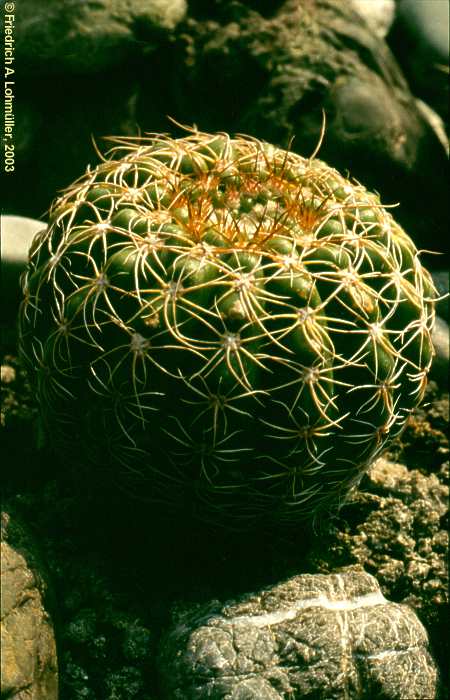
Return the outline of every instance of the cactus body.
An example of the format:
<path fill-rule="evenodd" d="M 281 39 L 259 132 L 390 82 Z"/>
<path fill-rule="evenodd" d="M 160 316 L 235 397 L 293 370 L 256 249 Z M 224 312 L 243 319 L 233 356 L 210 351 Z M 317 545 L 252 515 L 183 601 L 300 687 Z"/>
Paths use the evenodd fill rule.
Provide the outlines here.
<path fill-rule="evenodd" d="M 188 502 L 200 517 L 244 525 L 264 519 L 293 522 L 342 499 L 388 440 L 400 431 L 411 409 L 421 400 L 433 352 L 431 341 L 434 289 L 412 242 L 374 195 L 317 159 L 307 159 L 253 139 L 194 133 L 177 140 L 164 136 L 117 140 L 102 164 L 75 182 L 53 205 L 47 230 L 35 238 L 25 279 L 20 324 L 22 353 L 32 370 L 44 422 L 58 451 L 67 460 L 107 466 L 113 477 L 138 494 L 178 507 Z"/>

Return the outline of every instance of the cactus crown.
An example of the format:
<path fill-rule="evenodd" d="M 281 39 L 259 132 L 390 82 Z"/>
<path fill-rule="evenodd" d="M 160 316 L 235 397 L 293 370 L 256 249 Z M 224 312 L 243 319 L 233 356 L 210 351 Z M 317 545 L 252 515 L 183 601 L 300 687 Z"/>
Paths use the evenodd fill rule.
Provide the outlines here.
<path fill-rule="evenodd" d="M 431 359 L 434 288 L 413 244 L 377 197 L 317 159 L 308 159 L 251 138 L 193 132 L 181 140 L 159 135 L 116 139 L 103 162 L 68 188 L 51 208 L 49 228 L 35 239 L 24 284 L 25 297 L 21 313 L 22 352 L 33 370 L 45 420 L 58 450 L 66 457 L 82 454 L 93 463 L 110 465 L 113 474 L 133 488 L 170 504 L 193 503 L 201 516 L 252 524 L 262 518 L 292 521 L 342 498 L 390 436 L 398 434 L 411 408 L 421 400 Z"/>

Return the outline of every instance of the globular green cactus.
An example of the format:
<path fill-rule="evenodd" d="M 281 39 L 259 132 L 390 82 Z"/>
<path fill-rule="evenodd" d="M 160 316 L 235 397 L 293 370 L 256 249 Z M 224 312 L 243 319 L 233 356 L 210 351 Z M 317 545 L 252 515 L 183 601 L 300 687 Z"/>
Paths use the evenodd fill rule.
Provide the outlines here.
<path fill-rule="evenodd" d="M 204 134 L 194 130 L 182 139 L 160 136 L 115 139 L 103 162 L 80 178 L 52 206 L 48 228 L 34 240 L 20 316 L 21 350 L 34 378 L 44 424 L 63 460 L 110 470 L 111 477 L 140 496 L 177 507 L 187 506 L 201 517 L 243 527 L 264 520 L 295 522 L 342 500 L 390 437 L 397 435 L 412 408 L 422 399 L 433 352 L 431 338 L 435 290 L 412 242 L 374 195 L 315 158 L 308 159 L 251 138 Z"/>

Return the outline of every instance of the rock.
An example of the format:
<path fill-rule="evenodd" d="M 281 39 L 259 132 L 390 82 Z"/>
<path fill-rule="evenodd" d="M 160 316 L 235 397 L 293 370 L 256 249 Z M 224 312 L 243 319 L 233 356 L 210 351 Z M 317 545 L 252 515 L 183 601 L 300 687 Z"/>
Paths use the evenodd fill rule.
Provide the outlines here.
<path fill-rule="evenodd" d="M 436 669 L 427 648 L 427 634 L 409 606 L 391 603 L 383 597 L 376 579 L 363 571 L 348 570 L 341 573 L 327 575 L 300 575 L 278 585 L 224 604 L 216 602 L 179 612 L 162 646 L 161 661 L 162 682 L 167 700 L 200 700 L 204 698 L 230 698 L 252 700 L 275 700 L 294 696 L 298 698 L 316 697 L 357 699 L 382 694 L 384 698 L 433 699 L 436 692 Z"/>
<path fill-rule="evenodd" d="M 356 10 L 365 20 L 374 33 L 380 38 L 384 39 L 388 33 L 394 20 L 396 9 L 395 0 L 378 0 L 375 2 L 372 0 L 352 0 L 354 6 Z"/>
<path fill-rule="evenodd" d="M 153 631 L 148 628 L 149 599 L 136 591 L 134 577 L 142 583 L 146 577 L 146 566 L 136 553 L 133 558 L 134 564 L 128 557 L 128 547 L 120 537 L 113 536 L 114 545 L 109 548 L 108 541 L 111 531 L 108 526 L 103 530 L 100 519 L 105 525 L 104 512 L 100 516 L 98 503 L 94 506 L 85 492 L 85 508 L 73 498 L 73 490 L 60 489 L 51 480 L 42 488 L 43 474 L 37 489 L 28 491 L 30 480 L 8 503 L 13 503 L 15 516 L 20 512 L 21 522 L 31 521 L 39 534 L 40 552 L 51 576 L 52 589 L 57 595 L 59 686 L 61 700 L 157 700 L 151 689 L 154 649 Z M 55 700 L 53 696 L 43 693 L 38 696 L 20 698 L 20 700 Z M 150 604 L 161 611 L 161 601 L 156 593 Z M 131 579 L 134 592 L 127 588 Z"/>
<path fill-rule="evenodd" d="M 129 66 L 124 65 L 107 72 L 85 75 L 39 75 L 39 79 L 23 76 L 21 80 L 21 90 L 17 91 L 15 137 L 17 144 L 17 161 L 20 165 L 15 172 L 4 178 L 4 201 L 8 203 L 7 213 L 36 218 L 44 217 L 51 203 L 61 190 L 70 184 L 83 173 L 90 164 L 94 165 L 99 161 L 94 143 L 102 150 L 107 150 L 102 137 L 109 134 L 136 134 L 135 104 L 137 85 L 137 75 Z M 99 91 L 99 85 L 108 85 L 107 90 Z"/>
<path fill-rule="evenodd" d="M 430 373 L 430 378 L 434 379 L 443 387 L 448 386 L 449 378 L 449 355 L 450 333 L 448 323 L 437 315 L 432 335 L 432 340 L 435 352 Z"/>
<path fill-rule="evenodd" d="M 433 281 L 440 299 L 437 303 L 436 308 L 437 314 L 442 318 L 448 322 L 449 318 L 450 301 L 449 294 L 449 274 L 448 270 L 437 270 L 432 272 Z"/>
<path fill-rule="evenodd" d="M 41 573 L 35 567 L 35 563 L 27 558 L 20 549 L 8 542 L 9 533 L 12 528 L 9 514 L 2 513 L 2 531 L 4 539 L 1 544 L 2 599 L 1 604 L 2 634 L 1 644 L 2 650 L 1 664 L 2 686 L 2 697 L 14 700 L 58 700 L 58 673 L 55 638 L 51 619 L 46 606 L 46 585 Z"/>
<path fill-rule="evenodd" d="M 196 123 L 200 129 L 247 133 L 284 147 L 293 139 L 292 148 L 304 156 L 315 152 L 320 139 L 323 109 L 326 115 L 325 133 L 318 156 L 340 171 L 347 171 L 366 186 L 379 192 L 385 204 L 401 203 L 393 213 L 420 247 L 429 247 L 432 230 L 434 250 L 447 251 L 448 210 L 446 185 L 448 165 L 446 151 L 429 120 L 418 106 L 397 63 L 385 43 L 375 35 L 351 4 L 333 0 L 312 0 L 308 3 L 286 0 L 274 15 L 266 17 L 241 2 L 222 3 L 208 14 L 205 9 L 200 19 L 189 18 L 177 34 L 178 41 L 157 58 L 167 67 L 167 112 L 183 123 Z M 154 102 L 152 84 L 149 80 L 141 92 L 137 105 L 138 119 L 143 123 Z M 148 72 L 153 74 L 156 68 L 149 57 Z"/>
<path fill-rule="evenodd" d="M 2 300 L 1 315 L 2 322 L 15 319 L 21 295 L 20 279 L 21 273 L 25 270 L 28 259 L 28 252 L 32 241 L 36 233 L 47 226 L 44 222 L 20 216 L 1 215 L 2 266 L 1 289 Z"/>
<path fill-rule="evenodd" d="M 28 0 L 16 15 L 16 60 L 22 75 L 45 73 L 95 73 L 121 65 L 138 56 L 144 41 L 148 51 L 158 45 L 160 35 L 174 29 L 183 18 L 187 8 L 186 0 L 99 0 L 95 2 L 74 2 L 70 0 L 47 0 L 44 6 L 37 0 Z"/>
<path fill-rule="evenodd" d="M 174 29 L 186 13 L 187 0 L 102 0 L 78 2 L 71 0 L 49 0 L 44 4 L 34 0 L 28 0 L 15 15 L 15 69 L 21 78 L 14 87 L 14 139 L 17 171 L 4 177 L 4 201 L 8 203 L 7 213 L 39 218 L 44 214 L 59 191 L 81 175 L 89 164 L 98 159 L 93 140 L 103 152 L 107 148 L 101 140 L 104 136 L 114 134 L 127 135 L 139 133 L 135 112 L 135 102 L 141 74 L 141 59 L 167 43 Z M 148 112 L 143 129 L 153 128 L 153 112 L 168 114 L 167 108 L 159 105 L 161 89 L 155 85 L 153 92 L 155 104 Z M 164 70 L 159 66 L 153 80 L 164 83 Z"/>
<path fill-rule="evenodd" d="M 448 117 L 448 67 L 449 45 L 449 0 L 436 0 L 426 2 L 422 0 L 398 0 L 397 17 L 389 37 L 389 43 L 402 66 L 410 83 L 412 91 L 430 105 L 447 121 Z"/>
<path fill-rule="evenodd" d="M 425 3 L 421 0 L 398 0 L 398 20 L 414 34 L 419 45 L 417 49 L 425 52 L 436 60 L 440 60 L 443 65 L 447 65 L 449 50 L 449 5 L 447 0 L 435 0 L 431 3 Z"/>
<path fill-rule="evenodd" d="M 438 397 L 435 384 L 431 383 L 426 397 L 430 403 L 426 409 L 417 410 L 396 445 L 392 445 L 392 458 L 388 454 L 376 461 L 361 483 L 359 488 L 342 508 L 333 528 L 315 542 L 307 556 L 307 569 L 327 573 L 340 566 L 358 565 L 376 576 L 384 595 L 393 600 L 411 605 L 427 628 L 434 657 L 440 666 L 442 687 L 439 697 L 448 697 L 448 579 L 447 558 L 448 536 L 447 528 L 448 508 L 448 438 L 446 434 L 448 423 L 448 396 Z"/>
<path fill-rule="evenodd" d="M 5 201 L 9 202 L 8 212 L 39 218 L 50 204 L 56 193 L 82 174 L 88 164 L 97 160 L 91 137 L 104 149 L 101 137 L 107 134 L 133 135 L 140 131 L 177 131 L 166 115 L 203 129 L 250 133 L 285 147 L 294 135 L 293 148 L 305 156 L 315 151 L 320 135 L 323 108 L 327 115 L 326 132 L 319 155 L 333 166 L 350 173 L 368 187 L 379 191 L 385 204 L 401 203 L 395 214 L 420 247 L 429 247 L 431 230 L 434 249 L 447 251 L 447 156 L 441 138 L 410 92 L 399 67 L 383 41 L 377 37 L 352 4 L 334 0 L 235 2 L 191 0 L 185 20 L 186 0 L 118 0 L 76 3 L 71 1 L 39 3 L 29 0 L 17 15 L 16 61 L 22 75 L 15 99 L 15 135 L 17 160 L 22 171 L 5 178 Z"/>
<path fill-rule="evenodd" d="M 384 457 L 380 457 L 372 466 L 367 475 L 367 483 L 371 485 L 371 490 L 389 496 L 400 496 L 408 504 L 417 504 L 419 498 L 427 502 L 427 510 L 430 518 L 438 523 L 440 518 L 448 509 L 448 488 L 442 485 L 436 475 L 425 476 L 416 470 L 410 470 L 404 465 L 390 461 Z"/>
<path fill-rule="evenodd" d="M 415 101 L 417 107 L 422 114 L 424 118 L 429 124 L 435 133 L 447 155 L 449 155 L 449 140 L 445 129 L 445 125 L 443 120 L 428 104 L 417 98 Z"/>
<path fill-rule="evenodd" d="M 84 484 L 71 481 L 69 490 L 43 486 L 51 460 L 41 460 L 22 427 L 15 434 L 16 454 L 12 457 L 12 443 L 2 440 L 0 462 L 27 468 L 19 489 L 22 519 L 37 526 L 58 595 L 60 680 L 61 698 L 97 700 L 114 696 L 121 700 L 154 700 L 162 698 L 155 676 L 155 644 L 173 601 L 241 598 L 242 591 L 256 590 L 272 581 L 284 581 L 295 572 L 332 573 L 344 566 L 359 565 L 376 577 L 386 599 L 411 605 L 428 631 L 432 656 L 437 661 L 442 685 L 440 699 L 448 698 L 448 523 L 447 519 L 448 483 L 448 396 L 430 381 L 423 407 L 415 410 L 401 437 L 363 482 L 338 515 L 330 515 L 320 530 L 317 525 L 313 538 L 307 538 L 303 529 L 294 529 L 277 540 L 271 532 L 244 541 L 228 533 L 219 539 L 210 533 L 212 528 L 190 530 L 183 525 L 182 532 L 168 536 L 173 523 L 149 519 L 148 507 L 139 514 L 135 504 L 121 495 L 115 502 L 105 490 L 101 503 L 89 501 Z M 29 390 L 23 383 L 20 366 L 11 356 L 5 364 L 11 381 L 6 388 L 15 387 L 14 410 L 32 417 Z M 262 699 L 265 679 L 257 675 L 247 683 L 258 687 L 244 698 Z M 29 468 L 39 463 L 36 477 L 30 482 Z M 150 544 L 148 532 L 159 533 Z M 141 673 L 140 684 L 134 677 Z M 218 603 L 212 610 L 222 610 Z"/>

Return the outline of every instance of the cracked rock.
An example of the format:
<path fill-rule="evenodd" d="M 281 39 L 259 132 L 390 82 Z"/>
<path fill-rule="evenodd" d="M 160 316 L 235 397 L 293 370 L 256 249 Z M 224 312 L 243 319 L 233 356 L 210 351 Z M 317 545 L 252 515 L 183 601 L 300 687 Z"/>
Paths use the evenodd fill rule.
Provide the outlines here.
<path fill-rule="evenodd" d="M 380 697 L 398 700 L 436 698 L 436 669 L 427 648 L 428 642 L 426 631 L 410 607 L 385 600 L 375 578 L 366 572 L 350 569 L 332 575 L 302 574 L 278 585 L 224 604 L 215 602 L 178 611 L 172 628 L 163 640 L 160 661 L 162 684 L 167 700 L 239 699 L 246 700 L 275 700 L 289 697 L 358 700 Z"/>

